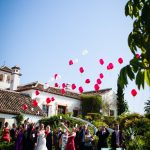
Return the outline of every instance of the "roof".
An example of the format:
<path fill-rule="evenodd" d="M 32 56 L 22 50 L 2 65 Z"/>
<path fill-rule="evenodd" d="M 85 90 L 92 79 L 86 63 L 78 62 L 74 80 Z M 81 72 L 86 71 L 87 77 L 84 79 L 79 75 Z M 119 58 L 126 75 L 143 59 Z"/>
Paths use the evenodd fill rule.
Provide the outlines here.
<path fill-rule="evenodd" d="M 112 90 L 112 88 L 106 88 L 108 89 L 103 89 L 96 91 L 87 91 L 82 93 L 85 94 L 91 94 L 94 95 L 92 94 L 97 95 L 102 95 Z"/>
<path fill-rule="evenodd" d="M 32 100 L 30 96 L 22 93 L 16 92 L 13 91 L 0 89 L 0 113 L 13 114 L 20 114 L 20 113 L 33 115 L 44 116 L 43 112 L 42 111 L 38 105 L 38 107 L 34 107 L 33 111 L 32 108 Z M 29 107 L 28 108 L 27 110 L 23 110 L 22 108 L 23 104 L 25 104 Z"/>
<path fill-rule="evenodd" d="M 12 73 L 12 69 L 10 69 L 10 68 L 6 66 L 2 66 L 1 68 L 0 66 L 0 70 L 10 73 Z"/>
<path fill-rule="evenodd" d="M 19 86 L 17 91 L 19 92 L 23 91 L 30 90 L 32 89 L 41 91 L 54 94 L 63 96 L 72 98 L 76 99 L 81 100 L 81 94 L 77 93 L 73 91 L 68 91 L 67 89 L 65 94 L 61 94 L 61 88 L 50 87 L 46 89 L 44 89 L 44 85 L 40 83 L 37 81 L 35 82 L 33 82 L 25 85 Z M 102 95 L 110 91 L 111 90 L 113 89 L 109 88 L 106 88 L 108 89 L 104 89 L 97 91 L 91 91 L 83 92 L 83 94 L 90 94 L 95 95 L 99 94 L 97 95 Z"/>
<path fill-rule="evenodd" d="M 61 92 L 61 88 L 50 87 L 46 89 L 44 89 L 44 85 L 40 83 L 37 81 L 35 82 L 33 82 L 22 86 L 18 86 L 18 87 L 17 91 L 19 92 L 34 89 L 32 90 L 37 90 L 49 93 L 63 96 L 72 98 L 80 100 L 81 98 L 80 99 L 80 94 L 78 93 L 66 90 L 65 94 L 62 94 Z"/>

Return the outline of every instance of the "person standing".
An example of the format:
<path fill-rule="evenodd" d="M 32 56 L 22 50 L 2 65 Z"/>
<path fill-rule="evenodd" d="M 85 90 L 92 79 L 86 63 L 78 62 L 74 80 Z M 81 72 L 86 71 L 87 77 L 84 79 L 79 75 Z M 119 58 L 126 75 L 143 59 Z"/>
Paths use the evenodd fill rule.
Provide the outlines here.
<path fill-rule="evenodd" d="M 84 125 L 81 130 L 79 134 L 79 150 L 84 150 L 85 138 L 87 127 L 87 125 Z"/>
<path fill-rule="evenodd" d="M 52 150 L 52 139 L 53 135 L 49 125 L 46 127 L 45 135 L 46 133 L 46 145 L 48 150 Z"/>
<path fill-rule="evenodd" d="M 98 142 L 97 149 L 100 150 L 102 149 L 100 148 L 107 148 L 108 147 L 107 140 L 107 139 L 109 135 L 109 132 L 106 127 L 105 129 L 105 126 L 102 126 L 99 130 L 98 132 L 97 130 L 96 137 L 97 135 L 99 139 Z"/>
<path fill-rule="evenodd" d="M 115 124 L 115 129 L 113 133 L 112 132 L 111 141 L 111 146 L 113 149 L 120 148 L 124 148 L 123 141 L 124 143 L 124 137 L 122 131 L 120 131 L 119 126 L 119 124 Z"/>
<path fill-rule="evenodd" d="M 2 140 L 5 141 L 10 142 L 10 130 L 8 126 L 8 122 L 5 122 L 5 123 L 2 133 Z"/>
<path fill-rule="evenodd" d="M 14 122 L 12 125 L 12 129 L 10 131 L 11 140 L 14 141 L 16 140 L 16 124 Z"/>
<path fill-rule="evenodd" d="M 45 135 L 44 124 L 41 124 L 40 129 L 38 133 L 37 142 L 35 148 L 35 150 L 47 150 L 46 143 L 46 139 Z"/>

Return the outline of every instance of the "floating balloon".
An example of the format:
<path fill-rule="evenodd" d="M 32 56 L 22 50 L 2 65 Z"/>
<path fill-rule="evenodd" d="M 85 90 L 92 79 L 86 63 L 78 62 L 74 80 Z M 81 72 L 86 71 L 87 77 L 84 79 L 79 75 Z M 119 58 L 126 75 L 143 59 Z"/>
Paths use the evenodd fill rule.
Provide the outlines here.
<path fill-rule="evenodd" d="M 97 84 L 101 84 L 102 83 L 101 79 L 97 79 Z"/>
<path fill-rule="evenodd" d="M 141 57 L 140 54 L 136 54 L 136 58 L 139 59 Z"/>
<path fill-rule="evenodd" d="M 73 60 L 69 60 L 69 65 L 73 65 Z"/>
<path fill-rule="evenodd" d="M 51 100 L 48 96 L 46 99 L 46 103 L 48 104 L 52 101 Z"/>
<path fill-rule="evenodd" d="M 96 84 L 94 86 L 95 91 L 98 91 L 100 87 L 98 86 L 100 85 Z"/>
<path fill-rule="evenodd" d="M 123 59 L 121 58 L 119 58 L 118 61 L 121 65 L 123 63 Z"/>
<path fill-rule="evenodd" d="M 78 90 L 79 90 L 80 93 L 83 93 L 83 87 L 81 85 Z"/>
<path fill-rule="evenodd" d="M 80 73 L 83 73 L 84 71 L 83 67 L 80 67 L 79 69 Z"/>
<path fill-rule="evenodd" d="M 72 90 L 76 89 L 76 85 L 74 84 L 71 85 L 72 89 Z"/>
<path fill-rule="evenodd" d="M 134 89 L 132 89 L 131 92 L 132 96 L 136 96 L 137 95 L 137 91 Z"/>
<path fill-rule="evenodd" d="M 51 101 L 54 101 L 56 99 L 53 97 L 52 96 Z"/>
<path fill-rule="evenodd" d="M 103 73 L 100 73 L 99 77 L 102 79 L 104 77 Z"/>
<path fill-rule="evenodd" d="M 58 87 L 59 86 L 58 83 L 54 83 L 56 84 L 53 86 Z"/>
<path fill-rule="evenodd" d="M 28 107 L 25 103 L 22 107 L 23 110 L 27 110 Z"/>
<path fill-rule="evenodd" d="M 110 70 L 114 68 L 114 67 L 113 63 L 109 63 L 107 67 L 107 70 Z"/>
<path fill-rule="evenodd" d="M 54 79 L 56 79 L 58 75 L 59 74 L 54 74 Z"/>
<path fill-rule="evenodd" d="M 62 86 L 62 88 L 65 88 L 66 87 L 66 83 L 63 83 Z"/>
<path fill-rule="evenodd" d="M 32 104 L 34 107 L 38 106 L 38 102 L 35 98 L 32 102 Z"/>
<path fill-rule="evenodd" d="M 35 92 L 36 95 L 39 95 L 40 93 L 39 89 L 38 91 L 37 89 Z"/>
<path fill-rule="evenodd" d="M 89 84 L 90 83 L 90 79 L 87 79 L 86 78 L 85 83 Z"/>
<path fill-rule="evenodd" d="M 100 59 L 99 62 L 102 66 L 104 64 L 104 60 L 102 59 Z"/>
<path fill-rule="evenodd" d="M 63 94 L 64 95 L 66 91 L 64 90 L 66 89 L 61 89 L 61 94 Z"/>

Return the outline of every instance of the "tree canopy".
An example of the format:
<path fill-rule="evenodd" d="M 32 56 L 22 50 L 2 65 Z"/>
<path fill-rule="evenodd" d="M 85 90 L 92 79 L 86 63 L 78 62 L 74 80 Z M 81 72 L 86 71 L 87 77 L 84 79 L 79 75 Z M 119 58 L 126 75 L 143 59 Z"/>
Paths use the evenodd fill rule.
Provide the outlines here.
<path fill-rule="evenodd" d="M 130 17 L 133 19 L 134 19 L 133 25 L 133 29 L 129 35 L 128 38 L 128 44 L 131 51 L 133 55 L 133 57 L 130 61 L 129 64 L 122 68 L 120 72 L 119 78 L 118 78 L 120 86 L 123 88 L 128 85 L 128 77 L 130 80 L 134 80 L 139 90 L 142 87 L 144 90 L 144 86 L 145 82 L 149 87 L 150 85 L 150 0 L 129 0 L 126 5 L 125 8 L 125 15 Z"/>

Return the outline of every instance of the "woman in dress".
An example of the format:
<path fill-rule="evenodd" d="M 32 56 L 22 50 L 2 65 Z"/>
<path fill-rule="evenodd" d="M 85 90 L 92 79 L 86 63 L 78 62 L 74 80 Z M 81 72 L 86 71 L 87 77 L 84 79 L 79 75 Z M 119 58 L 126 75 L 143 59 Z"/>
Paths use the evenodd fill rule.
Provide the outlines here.
<path fill-rule="evenodd" d="M 4 126 L 2 136 L 2 140 L 5 141 L 10 142 L 10 129 L 8 127 L 8 122 L 6 122 Z"/>
<path fill-rule="evenodd" d="M 69 134 L 68 135 L 68 140 L 66 146 L 66 150 L 75 150 L 75 146 L 74 139 L 76 135 L 76 129 L 74 128 L 72 129 L 72 133 L 63 123 L 61 124 L 65 127 Z"/>
<path fill-rule="evenodd" d="M 23 142 L 24 130 L 22 125 L 20 125 L 16 131 L 16 137 L 15 146 L 15 150 L 23 150 Z"/>
<path fill-rule="evenodd" d="M 91 137 L 91 135 L 88 129 L 87 128 L 85 138 L 85 142 L 84 149 L 87 150 L 93 150 L 92 141 L 94 140 L 93 137 L 92 135 Z"/>
<path fill-rule="evenodd" d="M 44 124 L 41 124 L 40 128 L 37 139 L 37 142 L 35 146 L 35 150 L 47 150 L 46 143 L 46 139 L 45 135 Z"/>

